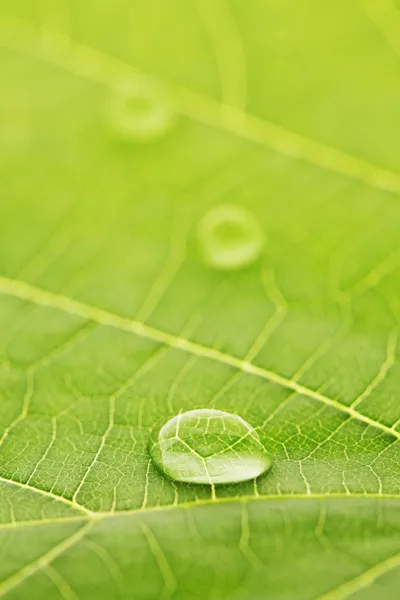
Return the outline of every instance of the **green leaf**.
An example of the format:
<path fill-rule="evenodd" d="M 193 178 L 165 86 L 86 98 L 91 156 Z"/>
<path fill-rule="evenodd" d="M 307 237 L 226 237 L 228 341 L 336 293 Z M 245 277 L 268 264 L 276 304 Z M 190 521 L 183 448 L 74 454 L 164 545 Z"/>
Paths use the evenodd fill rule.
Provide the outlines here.
<path fill-rule="evenodd" d="M 312 599 L 397 599 L 400 580 L 400 402 L 399 322 L 400 318 L 400 163 L 398 145 L 400 126 L 400 12 L 392 0 L 265 0 L 184 0 L 100 3 L 93 0 L 32 3 L 18 0 L 1 4 L 0 37 L 0 184 L 0 597 L 54 599 Z M 274 463 L 258 480 L 214 487 L 176 483 L 162 476 L 150 459 L 148 438 L 156 425 L 180 412 L 207 407 L 239 415 L 259 432 Z M 241 232 L 246 240 L 255 223 L 263 235 L 237 270 L 206 254 L 198 228 L 210 210 L 221 205 L 244 208 L 251 224 Z M 112 112 L 126 105 L 111 94 L 136 77 L 148 81 L 139 109 L 159 110 L 154 135 L 131 136 L 135 125 Z"/>

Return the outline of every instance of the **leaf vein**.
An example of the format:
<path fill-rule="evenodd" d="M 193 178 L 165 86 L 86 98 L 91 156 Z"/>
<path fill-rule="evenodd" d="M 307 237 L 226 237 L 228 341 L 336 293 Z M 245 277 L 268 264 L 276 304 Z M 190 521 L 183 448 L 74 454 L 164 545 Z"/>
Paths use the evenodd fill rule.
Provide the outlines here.
<path fill-rule="evenodd" d="M 338 149 L 305 137 L 272 122 L 255 117 L 236 107 L 219 102 L 185 87 L 175 86 L 175 91 L 179 99 L 182 114 L 206 125 L 220 129 L 247 140 L 272 149 L 279 153 L 294 159 L 306 161 L 319 167 L 362 182 L 370 187 L 400 195 L 400 175 Z M 109 56 L 97 50 L 52 31 L 44 31 L 41 41 L 35 28 L 19 19 L 2 16 L 0 34 L 0 44 L 13 50 L 63 68 L 77 76 L 108 86 L 117 76 L 130 74 L 139 72 L 133 65 Z"/>
<path fill-rule="evenodd" d="M 212 348 L 149 326 L 141 322 L 129 319 L 97 307 L 84 303 L 63 295 L 51 292 L 21 281 L 0 276 L 0 292 L 11 296 L 20 298 L 44 306 L 80 316 L 103 325 L 134 334 L 166 345 L 185 352 L 233 367 L 243 372 L 257 376 L 292 390 L 349 415 L 358 420 L 368 425 L 379 429 L 392 437 L 400 438 L 400 433 L 385 425 L 366 416 L 350 406 L 343 405 L 340 402 L 274 372 L 255 365 L 247 361 Z"/>

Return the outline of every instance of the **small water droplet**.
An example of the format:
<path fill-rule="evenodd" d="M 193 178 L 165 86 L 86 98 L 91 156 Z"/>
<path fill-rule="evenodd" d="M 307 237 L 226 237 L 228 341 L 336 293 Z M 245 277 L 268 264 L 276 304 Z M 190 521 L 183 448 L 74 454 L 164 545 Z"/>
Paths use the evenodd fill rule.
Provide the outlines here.
<path fill-rule="evenodd" d="M 176 117 L 175 103 L 170 88 L 157 78 L 144 75 L 136 75 L 123 78 L 115 82 L 111 90 L 110 103 L 110 116 L 112 128 L 118 135 L 127 139 L 138 141 L 151 141 L 165 134 L 174 124 Z"/>
<path fill-rule="evenodd" d="M 246 481 L 257 477 L 270 468 L 271 460 L 254 428 L 237 415 L 213 409 L 198 409 L 179 414 L 166 422 L 161 427 L 152 433 L 149 446 L 151 457 L 160 471 L 170 478 L 176 481 L 201 484 L 222 484 Z"/>
<path fill-rule="evenodd" d="M 211 267 L 227 270 L 231 270 L 247 266 L 259 259 L 263 246 L 263 234 L 254 216 L 243 207 L 232 205 L 220 205 L 211 209 L 201 220 L 198 229 L 198 235 L 202 253 L 205 260 Z"/>

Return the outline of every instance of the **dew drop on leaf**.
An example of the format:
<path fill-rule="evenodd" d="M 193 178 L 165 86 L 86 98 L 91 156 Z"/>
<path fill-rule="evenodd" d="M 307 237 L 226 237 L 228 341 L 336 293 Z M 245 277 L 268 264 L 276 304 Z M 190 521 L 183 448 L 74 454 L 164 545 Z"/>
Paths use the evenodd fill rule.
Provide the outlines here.
<path fill-rule="evenodd" d="M 170 88 L 157 78 L 145 75 L 135 75 L 117 80 L 112 87 L 109 102 L 110 120 L 113 131 L 120 137 L 134 141 L 151 141 L 164 135 L 174 124 L 176 116 L 176 108 Z"/>
<path fill-rule="evenodd" d="M 265 449 L 256 430 L 238 415 L 212 409 L 197 409 L 177 415 L 152 432 L 149 447 L 151 456 L 158 469 L 166 476 L 176 481 L 200 484 L 222 484 L 246 481 L 257 477 L 269 469 L 271 465 L 271 458 Z"/>
<path fill-rule="evenodd" d="M 198 229 L 198 235 L 201 251 L 206 262 L 212 267 L 225 270 L 232 270 L 250 265 L 258 259 L 263 247 L 263 234 L 254 216 L 249 211 L 242 207 L 234 205 L 220 205 L 211 209 L 200 221 Z"/>

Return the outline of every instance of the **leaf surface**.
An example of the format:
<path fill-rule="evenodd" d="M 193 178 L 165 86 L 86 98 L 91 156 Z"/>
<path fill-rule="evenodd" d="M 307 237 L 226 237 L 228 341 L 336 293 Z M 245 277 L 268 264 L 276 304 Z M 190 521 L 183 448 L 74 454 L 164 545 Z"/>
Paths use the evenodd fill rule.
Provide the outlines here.
<path fill-rule="evenodd" d="M 0 210 L 0 597 L 51 599 L 322 598 L 326 600 L 396 598 L 400 579 L 400 403 L 399 323 L 400 319 L 400 167 L 398 145 L 400 126 L 400 12 L 392 0 L 267 0 L 194 0 L 39 3 L 1 2 Z M 272 469 L 256 481 L 215 487 L 175 484 L 159 474 L 148 456 L 149 433 L 159 419 L 196 408 L 213 408 L 238 414 L 258 430 L 274 460 Z M 177 120 L 172 129 L 153 142 L 121 141 L 111 129 L 108 102 L 114 81 L 140 73 L 160 78 L 176 99 Z M 224 272 L 205 265 L 197 237 L 198 223 L 210 208 L 226 203 L 244 206 L 259 222 L 265 241 L 263 257 L 246 268 Z"/>

